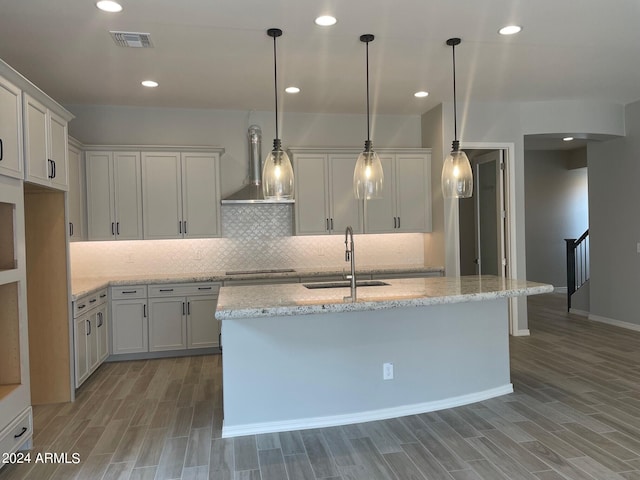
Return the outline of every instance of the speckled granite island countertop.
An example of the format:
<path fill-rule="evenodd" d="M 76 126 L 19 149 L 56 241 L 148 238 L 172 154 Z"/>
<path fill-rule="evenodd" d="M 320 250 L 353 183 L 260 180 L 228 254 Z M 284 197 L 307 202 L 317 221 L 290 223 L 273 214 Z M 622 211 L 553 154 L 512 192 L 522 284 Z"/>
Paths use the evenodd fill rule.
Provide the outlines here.
<path fill-rule="evenodd" d="M 346 269 L 326 268 L 305 268 L 303 269 L 286 269 L 270 271 L 252 271 L 248 270 L 243 273 L 231 273 L 223 271 L 200 272 L 194 273 L 176 273 L 125 275 L 111 278 L 102 277 L 80 278 L 72 277 L 72 300 L 110 286 L 200 282 L 222 282 L 230 280 L 266 280 L 271 279 L 275 280 L 290 279 L 293 284 L 301 279 L 310 280 L 314 277 L 338 276 L 348 273 Z M 357 269 L 357 274 L 364 275 L 430 274 L 442 274 L 444 270 L 441 266 L 405 265 L 387 265 L 383 266 L 362 266 Z"/>
<path fill-rule="evenodd" d="M 302 284 L 290 284 L 226 287 L 221 288 L 215 316 L 219 320 L 345 312 L 379 310 L 402 307 L 412 307 L 488 300 L 553 292 L 553 285 L 491 276 L 469 276 L 467 277 L 439 277 L 384 280 L 389 285 L 357 287 L 357 301 L 343 300 L 350 292 L 349 288 L 334 288 L 308 289 Z"/>

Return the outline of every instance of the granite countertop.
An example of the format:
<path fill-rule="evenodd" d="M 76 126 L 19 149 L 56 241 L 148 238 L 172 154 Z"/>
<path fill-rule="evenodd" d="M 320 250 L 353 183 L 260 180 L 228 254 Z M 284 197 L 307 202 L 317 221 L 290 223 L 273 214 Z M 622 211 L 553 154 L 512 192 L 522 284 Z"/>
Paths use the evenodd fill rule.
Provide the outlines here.
<path fill-rule="evenodd" d="M 222 282 L 226 280 L 250 280 L 296 278 L 302 277 L 306 278 L 341 275 L 347 273 L 348 267 L 342 269 L 334 268 L 315 268 L 297 269 L 289 271 L 264 271 L 229 275 L 226 271 L 217 271 L 193 273 L 177 273 L 126 275 L 111 277 L 72 278 L 72 300 L 110 286 L 127 285 L 162 284 L 200 282 Z M 444 273 L 444 268 L 439 266 L 407 265 L 388 265 L 384 266 L 362 266 L 357 268 L 357 273 L 364 275 L 423 273 Z"/>
<path fill-rule="evenodd" d="M 530 281 L 501 278 L 494 276 L 469 276 L 467 277 L 437 277 L 387 280 L 388 286 L 357 287 L 357 301 L 344 300 L 343 297 L 350 294 L 350 288 L 308 289 L 301 284 L 289 284 L 224 287 L 220 289 L 215 317 L 221 320 L 357 311 L 365 311 L 404 307 L 413 307 L 487 300 L 552 292 L 554 286 Z"/>

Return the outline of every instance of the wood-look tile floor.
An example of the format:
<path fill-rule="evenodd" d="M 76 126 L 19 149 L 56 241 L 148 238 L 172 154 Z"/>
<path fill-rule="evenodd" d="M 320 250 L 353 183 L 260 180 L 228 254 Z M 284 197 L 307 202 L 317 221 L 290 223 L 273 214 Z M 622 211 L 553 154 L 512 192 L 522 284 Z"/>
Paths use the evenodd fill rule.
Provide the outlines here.
<path fill-rule="evenodd" d="M 516 480 L 640 480 L 640 333 L 588 321 L 565 313 L 564 297 L 556 295 L 529 297 L 530 337 L 511 338 L 511 370 L 515 393 L 464 407 L 382 421 L 340 427 L 221 439 L 221 357 L 211 356 L 104 364 L 82 388 L 75 403 L 34 408 L 35 452 L 79 452 L 81 464 L 8 466 L 0 471 L 0 479 L 148 479 L 375 480 L 379 479 Z"/>

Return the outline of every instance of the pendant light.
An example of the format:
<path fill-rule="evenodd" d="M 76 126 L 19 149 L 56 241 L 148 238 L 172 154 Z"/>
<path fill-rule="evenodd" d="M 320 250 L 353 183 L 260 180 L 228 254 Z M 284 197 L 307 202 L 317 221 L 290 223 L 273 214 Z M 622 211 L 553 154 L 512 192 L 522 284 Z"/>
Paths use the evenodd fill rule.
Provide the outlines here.
<path fill-rule="evenodd" d="M 444 198 L 467 198 L 472 196 L 473 186 L 473 176 L 471 166 L 466 153 L 459 148 L 459 142 L 457 132 L 457 115 L 456 92 L 455 47 L 461 43 L 461 38 L 451 38 L 446 41 L 447 45 L 452 47 L 453 59 L 453 82 L 454 104 L 454 140 L 452 144 L 452 150 L 444 161 L 441 179 L 442 190 Z"/>
<path fill-rule="evenodd" d="M 367 95 L 367 137 L 364 150 L 358 157 L 354 171 L 353 184 L 354 192 L 356 199 L 373 199 L 382 197 L 384 176 L 381 162 L 378 154 L 374 151 L 370 137 L 369 96 L 369 43 L 374 40 L 374 35 L 370 34 L 365 34 L 360 37 L 360 41 L 366 43 L 366 73 Z"/>
<path fill-rule="evenodd" d="M 284 200 L 293 199 L 294 189 L 294 180 L 292 164 L 286 152 L 282 150 L 281 141 L 278 137 L 278 96 L 276 50 L 276 38 L 282 35 L 282 30 L 275 28 L 267 29 L 267 34 L 273 38 L 274 58 L 274 79 L 275 101 L 275 138 L 273 144 L 273 149 L 269 154 L 265 160 L 263 168 L 262 180 L 263 194 L 265 199 L 278 200 Z"/>

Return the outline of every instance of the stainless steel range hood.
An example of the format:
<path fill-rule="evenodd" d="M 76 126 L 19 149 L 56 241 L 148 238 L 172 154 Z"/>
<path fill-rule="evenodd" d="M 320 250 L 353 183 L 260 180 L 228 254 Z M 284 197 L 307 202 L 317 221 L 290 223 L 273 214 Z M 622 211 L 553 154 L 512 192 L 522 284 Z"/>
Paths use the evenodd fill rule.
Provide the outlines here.
<path fill-rule="evenodd" d="M 261 131 L 260 127 L 256 125 L 251 125 L 248 130 L 249 150 L 249 183 L 237 191 L 221 200 L 221 204 L 272 204 L 276 203 L 281 204 L 289 204 L 294 203 L 294 199 L 285 199 L 281 200 L 275 199 L 265 199 L 263 195 L 262 186 L 262 164 L 261 141 Z"/>

